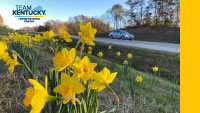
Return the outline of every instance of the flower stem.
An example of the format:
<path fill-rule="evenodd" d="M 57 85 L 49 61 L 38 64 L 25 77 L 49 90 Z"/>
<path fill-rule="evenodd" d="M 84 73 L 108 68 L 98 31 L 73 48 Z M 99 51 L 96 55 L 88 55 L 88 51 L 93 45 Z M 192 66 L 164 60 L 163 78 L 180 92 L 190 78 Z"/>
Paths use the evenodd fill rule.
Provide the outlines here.
<path fill-rule="evenodd" d="M 110 87 L 108 84 L 107 87 L 112 95 L 115 97 L 117 103 L 117 107 L 115 111 L 115 113 L 119 112 L 118 111 L 119 106 L 120 102 L 119 98 L 116 94 Z"/>
<path fill-rule="evenodd" d="M 12 50 L 9 50 L 13 53 L 16 54 L 23 63 L 25 67 L 26 67 L 28 71 L 31 75 L 31 78 L 34 78 L 34 75 L 32 71 L 24 60 L 16 51 Z"/>
<path fill-rule="evenodd" d="M 80 58 L 81 58 L 83 50 L 84 50 L 84 44 L 86 43 L 82 43 L 80 50 Z"/>
<path fill-rule="evenodd" d="M 77 43 L 75 47 L 75 49 L 77 49 L 82 39 L 82 38 L 81 36 Z"/>

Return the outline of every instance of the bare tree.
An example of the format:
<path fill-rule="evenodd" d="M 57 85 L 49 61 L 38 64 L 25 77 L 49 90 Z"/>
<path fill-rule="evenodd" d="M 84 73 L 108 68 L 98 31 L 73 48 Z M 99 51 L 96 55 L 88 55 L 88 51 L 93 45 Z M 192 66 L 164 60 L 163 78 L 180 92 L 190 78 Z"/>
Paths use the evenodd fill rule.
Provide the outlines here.
<path fill-rule="evenodd" d="M 4 22 L 3 23 L 3 18 L 0 14 L 0 26 L 1 26 L 5 25 L 3 24 Z"/>
<path fill-rule="evenodd" d="M 150 21 L 152 21 L 151 17 L 152 13 L 150 11 L 150 6 L 147 6 L 145 10 L 144 21 L 144 25 L 149 26 L 151 26 L 152 22 Z"/>
<path fill-rule="evenodd" d="M 130 17 L 129 24 L 132 26 L 138 23 L 137 14 L 137 12 L 135 12 L 137 8 L 138 2 L 138 0 L 129 0 L 126 2 L 124 3 L 126 4 L 130 7 L 129 12 Z"/>
<path fill-rule="evenodd" d="M 144 13 L 143 9 L 144 11 L 145 4 L 145 0 L 138 0 L 139 7 L 140 13 L 140 24 L 144 24 L 143 17 Z"/>
<path fill-rule="evenodd" d="M 124 9 L 123 8 L 120 4 L 116 4 L 115 6 L 114 4 L 110 11 L 110 13 L 113 17 L 114 19 L 114 23 L 115 29 L 118 29 L 119 27 L 119 22 L 121 26 L 121 23 L 123 16 Z"/>
<path fill-rule="evenodd" d="M 180 16 L 180 0 L 175 0 L 176 8 L 176 26 L 178 27 L 180 22 L 180 18 L 179 20 Z"/>

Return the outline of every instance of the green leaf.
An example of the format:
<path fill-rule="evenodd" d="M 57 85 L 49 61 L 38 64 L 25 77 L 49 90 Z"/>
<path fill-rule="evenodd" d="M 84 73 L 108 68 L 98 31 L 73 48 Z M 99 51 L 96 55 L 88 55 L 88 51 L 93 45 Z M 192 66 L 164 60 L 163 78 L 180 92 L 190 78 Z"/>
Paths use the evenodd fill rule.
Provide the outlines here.
<path fill-rule="evenodd" d="M 111 109 L 100 112 L 101 113 L 108 113 L 115 112 L 116 108 L 117 107 L 115 107 L 111 108 Z"/>

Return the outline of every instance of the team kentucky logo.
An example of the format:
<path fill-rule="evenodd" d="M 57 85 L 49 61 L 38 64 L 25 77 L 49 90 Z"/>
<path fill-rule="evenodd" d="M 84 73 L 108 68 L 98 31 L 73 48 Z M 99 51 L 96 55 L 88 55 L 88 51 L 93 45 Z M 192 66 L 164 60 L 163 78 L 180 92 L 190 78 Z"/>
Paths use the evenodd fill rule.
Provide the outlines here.
<path fill-rule="evenodd" d="M 13 10 L 12 14 L 20 20 L 25 20 L 23 21 L 27 23 L 31 22 L 31 23 L 35 21 L 36 20 L 40 20 L 40 18 L 44 17 L 46 14 L 46 10 L 43 10 L 42 6 L 38 6 L 33 8 L 32 7 L 31 5 L 16 5 L 16 9 L 14 10 Z"/>

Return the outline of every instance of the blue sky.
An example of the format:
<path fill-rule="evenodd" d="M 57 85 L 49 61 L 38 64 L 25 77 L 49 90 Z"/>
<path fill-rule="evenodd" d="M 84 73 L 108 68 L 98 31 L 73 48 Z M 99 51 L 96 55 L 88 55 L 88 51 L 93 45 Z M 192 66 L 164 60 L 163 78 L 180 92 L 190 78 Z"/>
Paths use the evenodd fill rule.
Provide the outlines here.
<path fill-rule="evenodd" d="M 0 0 L 0 13 L 3 17 L 4 21 L 5 24 L 12 28 L 16 29 L 21 28 L 27 26 L 32 27 L 30 26 L 38 25 L 42 25 L 45 21 L 52 20 L 58 20 L 67 21 L 68 17 L 71 17 L 83 14 L 84 15 L 88 16 L 92 16 L 96 17 L 100 16 L 104 13 L 115 4 L 120 4 L 124 7 L 127 8 L 127 7 L 124 3 L 128 0 Z M 38 21 L 36 21 L 33 23 L 23 23 L 25 22 L 19 20 L 12 15 L 12 10 L 16 9 L 16 6 L 14 5 L 32 5 L 32 7 L 41 6 L 45 9 L 47 14 L 45 17 Z"/>

